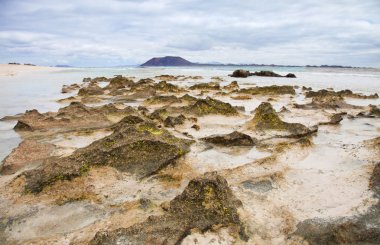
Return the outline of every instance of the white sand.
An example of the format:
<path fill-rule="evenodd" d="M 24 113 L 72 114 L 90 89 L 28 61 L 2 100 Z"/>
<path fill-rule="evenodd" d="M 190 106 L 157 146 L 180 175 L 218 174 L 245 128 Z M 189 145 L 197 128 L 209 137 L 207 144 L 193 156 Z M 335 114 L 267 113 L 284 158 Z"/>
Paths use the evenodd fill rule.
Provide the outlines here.
<path fill-rule="evenodd" d="M 0 64 L 0 76 L 13 76 L 18 75 L 22 73 L 38 71 L 53 71 L 63 69 L 61 68 L 53 67 L 41 66 L 21 65 L 14 65 L 4 64 Z"/>

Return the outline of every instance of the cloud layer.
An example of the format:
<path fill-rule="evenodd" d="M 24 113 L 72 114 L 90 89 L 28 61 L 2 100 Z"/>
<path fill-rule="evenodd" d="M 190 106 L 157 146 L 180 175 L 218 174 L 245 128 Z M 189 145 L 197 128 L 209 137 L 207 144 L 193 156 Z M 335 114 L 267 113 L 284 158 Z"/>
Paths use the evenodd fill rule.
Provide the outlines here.
<path fill-rule="evenodd" d="M 340 0 L 300 1 L 282 0 L 266 2 L 253 0 L 249 1 L 206 0 L 111 0 L 107 1 L 95 0 L 68 1 L 48 0 L 17 0 L 0 0 L 0 63 L 13 61 L 30 62 L 47 65 L 66 64 L 81 66 L 107 66 L 142 63 L 153 56 L 178 55 L 195 62 L 256 63 L 267 63 L 302 65 L 309 64 L 333 64 L 380 67 L 380 0 Z"/>

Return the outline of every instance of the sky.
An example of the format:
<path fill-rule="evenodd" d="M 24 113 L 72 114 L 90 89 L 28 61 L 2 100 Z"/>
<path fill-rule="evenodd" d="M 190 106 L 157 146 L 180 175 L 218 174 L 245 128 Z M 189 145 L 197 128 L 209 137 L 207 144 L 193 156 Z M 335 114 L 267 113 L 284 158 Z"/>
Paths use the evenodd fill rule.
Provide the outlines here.
<path fill-rule="evenodd" d="M 17 62 L 44 65 L 101 66 L 112 66 L 140 64 L 151 58 L 169 55 L 180 56 L 193 62 L 247 63 L 293 65 L 343 65 L 380 67 L 380 0 L 320 0 L 316 1 L 276 0 L 269 1 L 243 0 L 96 0 L 0 0 L 0 63 Z"/>

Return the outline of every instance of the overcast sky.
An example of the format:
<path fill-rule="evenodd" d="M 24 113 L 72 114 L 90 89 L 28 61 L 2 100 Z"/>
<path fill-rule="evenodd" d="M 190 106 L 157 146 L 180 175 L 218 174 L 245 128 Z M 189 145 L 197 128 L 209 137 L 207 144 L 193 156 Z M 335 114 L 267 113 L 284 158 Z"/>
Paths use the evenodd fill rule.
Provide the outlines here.
<path fill-rule="evenodd" d="M 181 56 L 193 62 L 252 63 L 305 65 L 308 64 L 330 64 L 380 67 L 380 0 L 326 0 L 310 1 L 280 0 L 276 1 L 236 0 L 80 0 L 0 0 L 0 63 L 17 62 L 28 62 L 45 65 L 67 64 L 77 66 L 106 66 L 140 64 L 152 57 L 170 55 Z"/>

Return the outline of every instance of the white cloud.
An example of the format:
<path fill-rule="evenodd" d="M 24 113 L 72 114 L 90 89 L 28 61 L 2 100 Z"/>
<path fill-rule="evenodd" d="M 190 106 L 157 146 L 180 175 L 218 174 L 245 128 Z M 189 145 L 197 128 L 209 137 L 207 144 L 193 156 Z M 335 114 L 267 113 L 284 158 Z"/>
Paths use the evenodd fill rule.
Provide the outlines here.
<path fill-rule="evenodd" d="M 62 60 L 73 65 L 98 65 L 107 64 L 116 65 L 141 63 L 153 56 L 168 55 L 179 55 L 197 62 L 215 61 L 245 63 L 308 64 L 337 64 L 363 66 L 380 66 L 379 52 L 380 48 L 380 2 L 376 0 L 369 1 L 355 0 L 329 0 L 295 2 L 290 0 L 273 1 L 269 4 L 262 1 L 223 1 L 185 0 L 180 1 L 168 0 L 116 0 L 106 1 L 94 0 L 66 1 L 50 0 L 20 1 L 2 0 L 0 12 L 0 62 L 12 61 L 18 58 L 22 62 L 46 63 L 46 61 L 57 63 Z"/>

